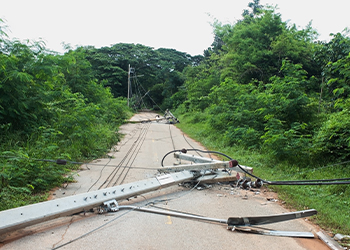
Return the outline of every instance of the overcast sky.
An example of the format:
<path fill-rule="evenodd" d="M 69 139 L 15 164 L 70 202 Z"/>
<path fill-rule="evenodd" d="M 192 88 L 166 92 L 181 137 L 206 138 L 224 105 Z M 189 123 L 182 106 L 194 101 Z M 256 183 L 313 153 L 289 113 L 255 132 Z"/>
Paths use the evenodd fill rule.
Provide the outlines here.
<path fill-rule="evenodd" d="M 92 45 L 96 47 L 107 46 L 121 42 L 128 43 L 137 43 L 156 48 L 171 48 L 194 55 L 203 54 L 203 50 L 209 47 L 213 40 L 213 31 L 210 24 L 213 20 L 213 17 L 224 23 L 232 23 L 241 18 L 242 12 L 252 0 L 131 0 L 17 0 L 0 0 L 0 16 L 5 22 L 8 27 L 8 35 L 12 38 L 36 40 L 41 38 L 45 41 L 48 48 L 59 52 L 63 52 L 62 42 L 68 43 L 73 46 L 80 45 Z M 350 26 L 349 10 L 350 0 L 270 0 L 266 1 L 261 0 L 261 4 L 277 5 L 284 21 L 289 20 L 301 27 L 305 27 L 309 21 L 313 21 L 313 26 L 320 34 L 319 40 L 329 40 L 329 34 L 340 32 L 345 28 Z"/>

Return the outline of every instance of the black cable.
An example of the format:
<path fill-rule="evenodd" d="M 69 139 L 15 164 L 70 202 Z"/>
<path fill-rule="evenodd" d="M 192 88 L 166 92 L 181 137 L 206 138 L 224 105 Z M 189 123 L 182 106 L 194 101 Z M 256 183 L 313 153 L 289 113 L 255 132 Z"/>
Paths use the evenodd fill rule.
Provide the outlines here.
<path fill-rule="evenodd" d="M 297 182 L 304 182 L 302 181 L 307 182 L 313 182 L 322 181 L 320 180 L 327 182 L 328 180 L 328 182 L 332 181 L 345 180 L 350 180 L 350 178 L 339 178 L 335 179 L 325 179 L 321 180 L 323 179 L 319 180 L 302 180 Z M 290 180 L 290 182 L 295 182 L 294 180 Z M 287 182 L 289 181 L 285 181 L 283 182 Z M 274 182 L 279 182 L 277 181 L 276 181 Z"/>
<path fill-rule="evenodd" d="M 350 184 L 350 181 L 344 181 L 346 180 L 350 180 L 350 176 L 349 178 L 330 179 L 310 180 L 301 180 L 279 181 L 273 181 L 265 180 L 247 171 L 241 166 L 238 163 L 237 165 L 243 172 L 252 177 L 266 184 L 273 185 L 333 185 L 346 184 Z M 164 167 L 163 164 L 165 157 L 172 153 L 176 152 L 197 151 L 205 153 L 213 153 L 221 155 L 231 160 L 230 161 L 234 160 L 229 156 L 223 153 L 215 151 L 208 151 L 197 149 L 185 149 L 181 150 L 174 150 L 167 153 L 163 158 L 161 162 L 161 166 Z"/>
<path fill-rule="evenodd" d="M 52 248 L 52 250 L 55 250 L 72 243 L 82 238 L 83 238 L 88 235 L 102 228 L 111 223 L 125 215 L 135 210 L 133 209 L 131 210 L 126 212 L 116 217 L 109 221 L 94 229 L 78 237 L 56 247 Z"/>
<path fill-rule="evenodd" d="M 319 180 L 321 182 L 308 182 L 300 181 L 302 182 L 294 181 L 296 182 L 280 181 L 274 181 L 269 183 L 269 185 L 335 185 L 346 184 L 350 184 L 350 181 L 346 181 L 330 182 L 325 182 L 325 180 Z M 317 180 L 313 180 L 316 181 L 318 181 Z"/>
<path fill-rule="evenodd" d="M 273 181 L 265 180 L 247 171 L 241 166 L 237 163 L 237 167 L 241 169 L 244 173 L 266 184 L 273 185 L 331 185 L 346 184 L 350 184 L 350 178 L 325 179 L 313 180 L 299 180 L 277 181 Z M 0 155 L 0 157 L 5 158 L 16 158 L 28 160 L 39 161 L 50 162 L 55 163 L 61 165 L 66 165 L 67 163 L 74 164 L 78 164 L 83 165 L 81 164 L 94 165 L 101 165 L 99 164 L 95 164 L 71 161 L 59 159 L 55 160 L 43 159 L 37 159 L 21 157 L 11 156 L 6 156 Z M 164 167 L 163 163 L 165 158 L 170 154 L 176 152 L 183 152 L 196 151 L 209 154 L 211 153 L 220 155 L 225 157 L 232 161 L 233 159 L 229 156 L 223 153 L 216 151 L 202 150 L 193 148 L 191 149 L 173 150 L 164 155 L 161 162 L 161 166 Z M 118 165 L 115 169 L 119 169 L 122 166 Z M 130 165 L 129 169 L 132 168 L 139 168 L 137 167 L 131 167 Z M 105 167 L 108 163 L 104 165 Z M 101 185 L 102 187 L 105 183 Z"/>
<path fill-rule="evenodd" d="M 184 133 L 183 132 L 183 137 L 189 146 L 193 149 L 195 149 L 189 142 L 186 138 Z M 200 157 L 203 157 L 200 153 L 196 152 Z"/>
<path fill-rule="evenodd" d="M 117 168 L 125 167 L 133 169 L 151 170 L 157 170 L 160 168 L 156 168 L 140 167 L 127 166 L 115 165 L 106 165 L 106 167 L 110 167 Z M 101 166 L 105 166 L 105 164 L 99 164 L 91 163 L 87 163 L 83 165 Z"/>
<path fill-rule="evenodd" d="M 147 108 L 143 100 L 143 99 L 146 95 L 147 93 L 143 96 L 142 97 L 141 92 L 138 86 L 138 85 L 137 76 L 136 78 L 136 82 L 134 79 L 136 91 L 138 92 L 140 98 L 139 99 L 134 105 L 136 111 L 136 109 L 139 104 L 141 108 L 141 104 L 139 103 L 143 102 L 142 103 L 145 109 L 146 108 Z"/>
<path fill-rule="evenodd" d="M 92 230 L 78 237 L 56 247 L 53 247 L 52 250 L 55 250 L 70 244 L 85 237 L 90 234 L 91 234 L 96 231 L 102 228 L 116 220 L 131 212 L 135 210 L 135 208 L 134 208 L 120 215 L 119 215 L 111 220 Z M 139 195 L 142 197 L 148 202 L 148 201 L 143 195 Z"/>
<path fill-rule="evenodd" d="M 147 94 L 151 101 L 163 112 L 165 111 L 152 99 L 152 98 L 149 93 Z M 140 84 L 141 88 L 143 89 L 145 93 L 147 93 L 143 86 Z"/>
<path fill-rule="evenodd" d="M 143 144 L 146 138 L 147 133 L 151 125 L 151 123 L 148 123 L 148 124 L 143 135 L 143 139 L 142 137 L 140 141 L 138 146 L 137 144 L 138 150 L 137 147 L 133 153 L 134 154 L 135 152 L 135 156 L 132 155 L 133 158 L 131 163 L 127 170 L 127 171 L 124 176 L 119 185 L 123 184 L 129 172 L 132 167 L 131 167 L 133 164 Z M 122 175 L 120 175 L 113 185 L 116 185 L 118 181 L 121 176 Z M 129 163 L 130 159 L 131 161 L 131 157 L 128 162 Z M 123 169 L 123 171 L 122 174 L 124 171 Z"/>
<path fill-rule="evenodd" d="M 119 167 L 112 171 L 104 182 L 100 185 L 99 189 L 100 189 L 106 184 L 105 188 L 109 186 L 113 182 L 123 163 L 125 162 L 131 153 L 131 156 L 129 157 L 132 157 L 134 153 L 137 148 L 139 143 L 143 136 L 143 135 L 148 128 L 146 128 L 143 125 L 138 136 L 136 140 L 129 149 L 125 156 L 124 157 L 119 163 L 118 165 Z M 119 179 L 126 167 L 127 166 L 125 166 L 122 171 L 117 178 Z M 128 164 L 130 160 L 131 159 L 129 159 L 126 164 Z"/>
<path fill-rule="evenodd" d="M 334 166 L 341 165 L 345 164 L 350 163 L 350 161 L 345 161 L 343 162 L 337 163 L 324 166 L 316 168 L 308 169 L 307 170 L 303 169 L 303 170 L 298 172 L 298 173 L 289 174 L 285 174 L 280 177 L 289 177 L 293 176 L 297 174 L 299 175 L 311 172 L 314 172 L 315 170 L 319 170 L 332 167 Z"/>
<path fill-rule="evenodd" d="M 92 184 L 88 190 L 89 192 L 93 186 L 97 184 L 97 182 L 101 179 L 102 175 L 102 173 L 105 168 L 110 162 L 112 158 L 115 154 L 118 151 L 115 151 L 112 156 L 107 163 L 102 165 L 103 164 L 90 164 L 93 165 L 99 165 L 104 167 L 100 170 L 100 173 L 98 179 Z M 131 138 L 128 139 L 125 143 L 120 146 L 119 150 L 120 152 L 121 147 L 131 140 L 133 138 L 137 131 L 137 129 L 135 129 L 130 132 L 133 133 L 131 137 Z M 119 167 L 119 165 L 118 165 L 114 167 Z M 100 186 L 98 189 L 99 189 L 102 187 Z M 104 184 L 106 181 L 103 183 Z M 109 166 L 111 166 L 110 164 Z M 113 171 L 115 171 L 114 169 Z M 108 177 L 107 178 L 108 180 Z"/>
<path fill-rule="evenodd" d="M 99 177 L 97 179 L 89 188 L 87 191 L 88 193 L 92 188 L 92 187 L 96 185 L 96 184 L 100 179 L 102 177 L 102 173 L 105 167 L 110 163 L 112 158 L 110 157 L 107 163 L 105 164 L 104 165 L 102 169 L 100 171 Z"/>
<path fill-rule="evenodd" d="M 41 159 L 29 158 L 13 156 L 6 156 L 0 155 L 1 158 L 15 158 L 27 160 L 35 161 L 50 162 L 55 163 L 59 165 L 66 165 L 68 163 L 73 164 L 77 164 L 81 165 L 86 163 L 81 162 L 69 161 L 70 160 L 59 159 L 55 160 L 47 159 Z"/>
<path fill-rule="evenodd" d="M 266 184 L 273 185 L 331 185 L 346 184 L 350 184 L 350 181 L 338 181 L 334 182 L 334 180 L 350 180 L 350 178 L 330 179 L 310 180 L 300 180 L 280 181 L 272 181 L 264 180 L 261 178 L 250 173 L 243 168 L 238 164 L 237 166 L 245 173 L 261 181 Z"/>
<path fill-rule="evenodd" d="M 94 166 L 111 167 L 115 168 L 122 167 L 124 166 L 116 165 L 110 165 L 94 163 L 75 162 L 71 163 L 73 164 L 76 164 L 90 166 Z M 157 170 L 160 168 L 156 168 L 140 167 L 132 167 L 132 166 L 129 168 L 136 169 L 153 170 Z M 43 160 L 49 162 L 54 162 L 55 164 L 57 160 L 50 160 L 46 159 L 48 160 Z M 22 159 L 32 160 L 34 159 L 31 159 L 24 158 Z M 17 157 L 10 157 L 13 158 L 19 158 Z M 43 161 L 42 159 L 41 161 Z M 72 162 L 68 162 L 70 163 Z"/>

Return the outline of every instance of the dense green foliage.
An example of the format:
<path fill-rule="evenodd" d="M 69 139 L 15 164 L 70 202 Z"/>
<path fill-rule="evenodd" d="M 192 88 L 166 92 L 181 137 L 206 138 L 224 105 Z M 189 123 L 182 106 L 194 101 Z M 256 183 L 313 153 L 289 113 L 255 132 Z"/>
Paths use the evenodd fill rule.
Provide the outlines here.
<path fill-rule="evenodd" d="M 310 25 L 301 31 L 293 25 L 283 22 L 280 15 L 272 7 L 261 7 L 258 0 L 250 4 L 251 10 L 245 10 L 242 20 L 232 25 L 223 25 L 217 21 L 214 25 L 215 39 L 212 47 L 205 51 L 205 60 L 197 66 L 186 67 L 184 73 L 185 83 L 172 98 L 180 104 L 177 108 L 178 114 L 201 116 L 200 121 L 206 123 L 208 130 L 221 134 L 227 146 L 239 146 L 262 150 L 273 154 L 281 160 L 293 160 L 297 155 L 307 165 L 310 158 L 317 159 L 324 158 L 328 160 L 349 160 L 349 137 L 346 119 L 350 102 L 349 96 L 349 59 L 350 39 L 342 34 L 335 34 L 330 42 L 316 42 L 317 34 Z"/>
<path fill-rule="evenodd" d="M 185 68 L 183 74 L 186 82 L 172 98 L 178 103 L 176 114 L 180 117 L 182 122 L 179 126 L 211 148 L 224 151 L 257 168 L 258 173 L 271 180 L 284 179 L 313 179 L 350 177 L 349 163 L 350 155 L 350 124 L 349 120 L 350 96 L 350 38 L 344 33 L 331 34 L 331 40 L 327 42 L 317 41 L 317 32 L 309 25 L 304 29 L 298 30 L 296 26 L 282 21 L 281 16 L 272 7 L 260 5 L 258 0 L 249 4 L 250 9 L 244 10 L 242 19 L 233 24 L 213 23 L 215 38 L 212 46 L 204 52 L 205 59 L 197 66 Z M 295 207 L 313 207 L 321 212 L 317 222 L 350 233 L 350 224 L 343 219 L 350 215 L 348 210 L 350 185 L 343 185 L 335 187 L 278 187 L 281 193 L 286 194 L 285 199 L 293 198 Z M 318 169 L 324 165 L 330 165 L 335 163 L 343 163 L 334 167 Z M 251 155 L 255 155 L 262 162 L 251 161 Z M 341 218 L 335 214 L 340 211 L 345 215 Z M 243 155 L 241 149 L 249 153 Z M 264 156 L 262 160 L 258 155 Z M 265 168 L 261 170 L 263 164 Z"/>
<path fill-rule="evenodd" d="M 53 163 L 37 161 L 43 159 L 65 159 L 75 161 L 94 158 L 102 155 L 119 140 L 118 127 L 131 113 L 126 103 L 129 64 L 132 68 L 131 77 L 131 94 L 130 107 L 139 108 L 143 105 L 157 109 L 165 109 L 173 104 L 171 97 L 184 82 L 182 72 L 185 67 L 198 65 L 203 58 L 202 56 L 193 56 L 171 49 L 156 49 L 138 44 L 126 44 L 122 43 L 98 49 L 90 46 L 73 49 L 65 44 L 66 51 L 63 55 L 46 50 L 44 42 L 24 42 L 8 40 L 2 20 L 0 20 L 0 158 L 0 210 L 37 201 L 46 197 L 38 195 L 66 181 L 71 181 L 70 172 L 74 165 L 57 165 Z"/>
<path fill-rule="evenodd" d="M 187 66 L 191 66 L 198 65 L 203 57 L 198 55 L 193 57 L 188 54 L 171 49 L 160 48 L 156 50 L 150 47 L 139 44 L 127 44 L 122 43 L 107 47 L 103 47 L 98 49 L 90 47 L 84 48 L 87 54 L 87 58 L 91 64 L 95 77 L 104 85 L 110 87 L 112 92 L 116 97 L 120 96 L 127 97 L 127 84 L 129 64 L 132 68 L 131 90 L 133 93 L 131 102 L 133 106 L 140 103 L 142 97 L 149 91 L 149 93 L 144 100 L 146 107 L 151 107 L 165 109 L 172 105 L 172 100 L 170 97 L 177 92 L 179 86 L 183 85 L 184 81 L 182 74 L 183 69 Z"/>
<path fill-rule="evenodd" d="M 36 161 L 36 159 L 71 159 L 75 161 L 99 156 L 105 153 L 112 145 L 118 141 L 119 136 L 116 132 L 118 127 L 131 112 L 127 110 L 125 99 L 117 99 L 112 96 L 110 89 L 103 86 L 96 80 L 90 63 L 86 58 L 86 50 L 81 48 L 70 50 L 63 55 L 47 51 L 42 42 L 27 43 L 6 40 L 6 35 L 3 30 L 0 39 L 0 153 L 0 210 L 36 201 L 39 199 L 31 195 L 45 191 L 70 179 L 67 175 L 73 166 Z"/>

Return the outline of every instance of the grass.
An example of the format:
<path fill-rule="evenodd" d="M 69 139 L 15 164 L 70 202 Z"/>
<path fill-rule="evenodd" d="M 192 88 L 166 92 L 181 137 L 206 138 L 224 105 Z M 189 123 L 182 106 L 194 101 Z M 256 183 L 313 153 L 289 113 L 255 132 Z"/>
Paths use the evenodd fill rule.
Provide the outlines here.
<path fill-rule="evenodd" d="M 37 194 L 33 194 L 29 192 L 25 189 L 21 188 L 9 187 L 7 187 L 2 190 L 0 194 L 1 202 L 0 211 L 13 208 L 41 202 L 47 200 L 49 196 L 49 192 L 45 192 Z"/>
<path fill-rule="evenodd" d="M 186 116 L 179 116 L 181 123 L 177 124 L 180 129 L 194 139 L 200 142 L 209 149 L 222 152 L 237 160 L 243 165 L 253 167 L 254 169 L 254 174 L 268 180 L 285 180 L 318 179 L 341 178 L 350 176 L 349 165 L 336 165 L 324 167 L 317 165 L 310 165 L 302 168 L 298 161 L 294 163 L 277 161 L 273 156 L 265 154 L 257 150 L 249 150 L 239 147 L 228 147 L 223 143 L 221 135 L 211 131 L 205 123 L 198 122 L 193 122 L 194 117 Z M 312 208 L 317 210 L 318 214 L 310 219 L 316 224 L 328 231 L 335 233 L 350 234 L 350 185 L 328 185 L 326 186 L 316 185 L 314 186 L 270 186 L 273 190 L 277 192 L 280 200 L 283 200 L 288 208 L 300 210 Z"/>

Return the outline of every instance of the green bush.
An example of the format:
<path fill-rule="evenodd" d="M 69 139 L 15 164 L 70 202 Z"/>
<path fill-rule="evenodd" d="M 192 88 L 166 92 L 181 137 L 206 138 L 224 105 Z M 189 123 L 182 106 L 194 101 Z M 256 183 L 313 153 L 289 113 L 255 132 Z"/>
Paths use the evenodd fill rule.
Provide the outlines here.
<path fill-rule="evenodd" d="M 267 118 L 266 133 L 260 138 L 264 140 L 263 142 L 263 149 L 267 152 L 269 152 L 276 156 L 279 159 L 287 160 L 289 159 L 293 161 L 296 157 L 300 160 L 304 159 L 310 156 L 310 150 L 309 150 L 311 142 L 310 137 L 305 131 L 307 127 L 307 124 L 300 124 L 297 122 L 293 123 L 289 129 L 286 129 L 284 124 L 280 120 L 276 119 L 272 116 L 265 118 Z"/>
<path fill-rule="evenodd" d="M 0 197 L 1 209 L 13 207 L 36 201 L 30 196 L 40 194 L 67 181 L 72 181 L 69 172 L 77 167 L 71 164 L 63 165 L 58 165 L 52 162 L 42 160 L 52 160 L 63 159 L 77 161 L 99 157 L 106 153 L 119 139 L 118 128 L 130 113 L 124 98 L 114 98 L 110 90 L 95 80 L 94 73 L 83 49 L 79 48 L 61 55 L 46 51 L 41 42 L 25 44 L 18 41 L 9 41 L 0 39 L 0 103 Z M 19 202 L 22 196 L 24 202 Z"/>
<path fill-rule="evenodd" d="M 261 144 L 261 132 L 257 131 L 253 128 L 247 126 L 245 127 L 234 127 L 230 126 L 227 130 L 223 138 L 228 146 L 239 145 L 240 145 L 246 148 L 253 149 L 259 149 Z"/>
<path fill-rule="evenodd" d="M 316 134 L 314 138 L 314 149 L 316 153 L 319 157 L 325 158 L 330 157 L 337 160 L 350 160 L 350 121 L 349 117 L 350 113 L 348 109 L 344 110 L 330 115 L 328 119 L 322 125 L 319 130 Z"/>

